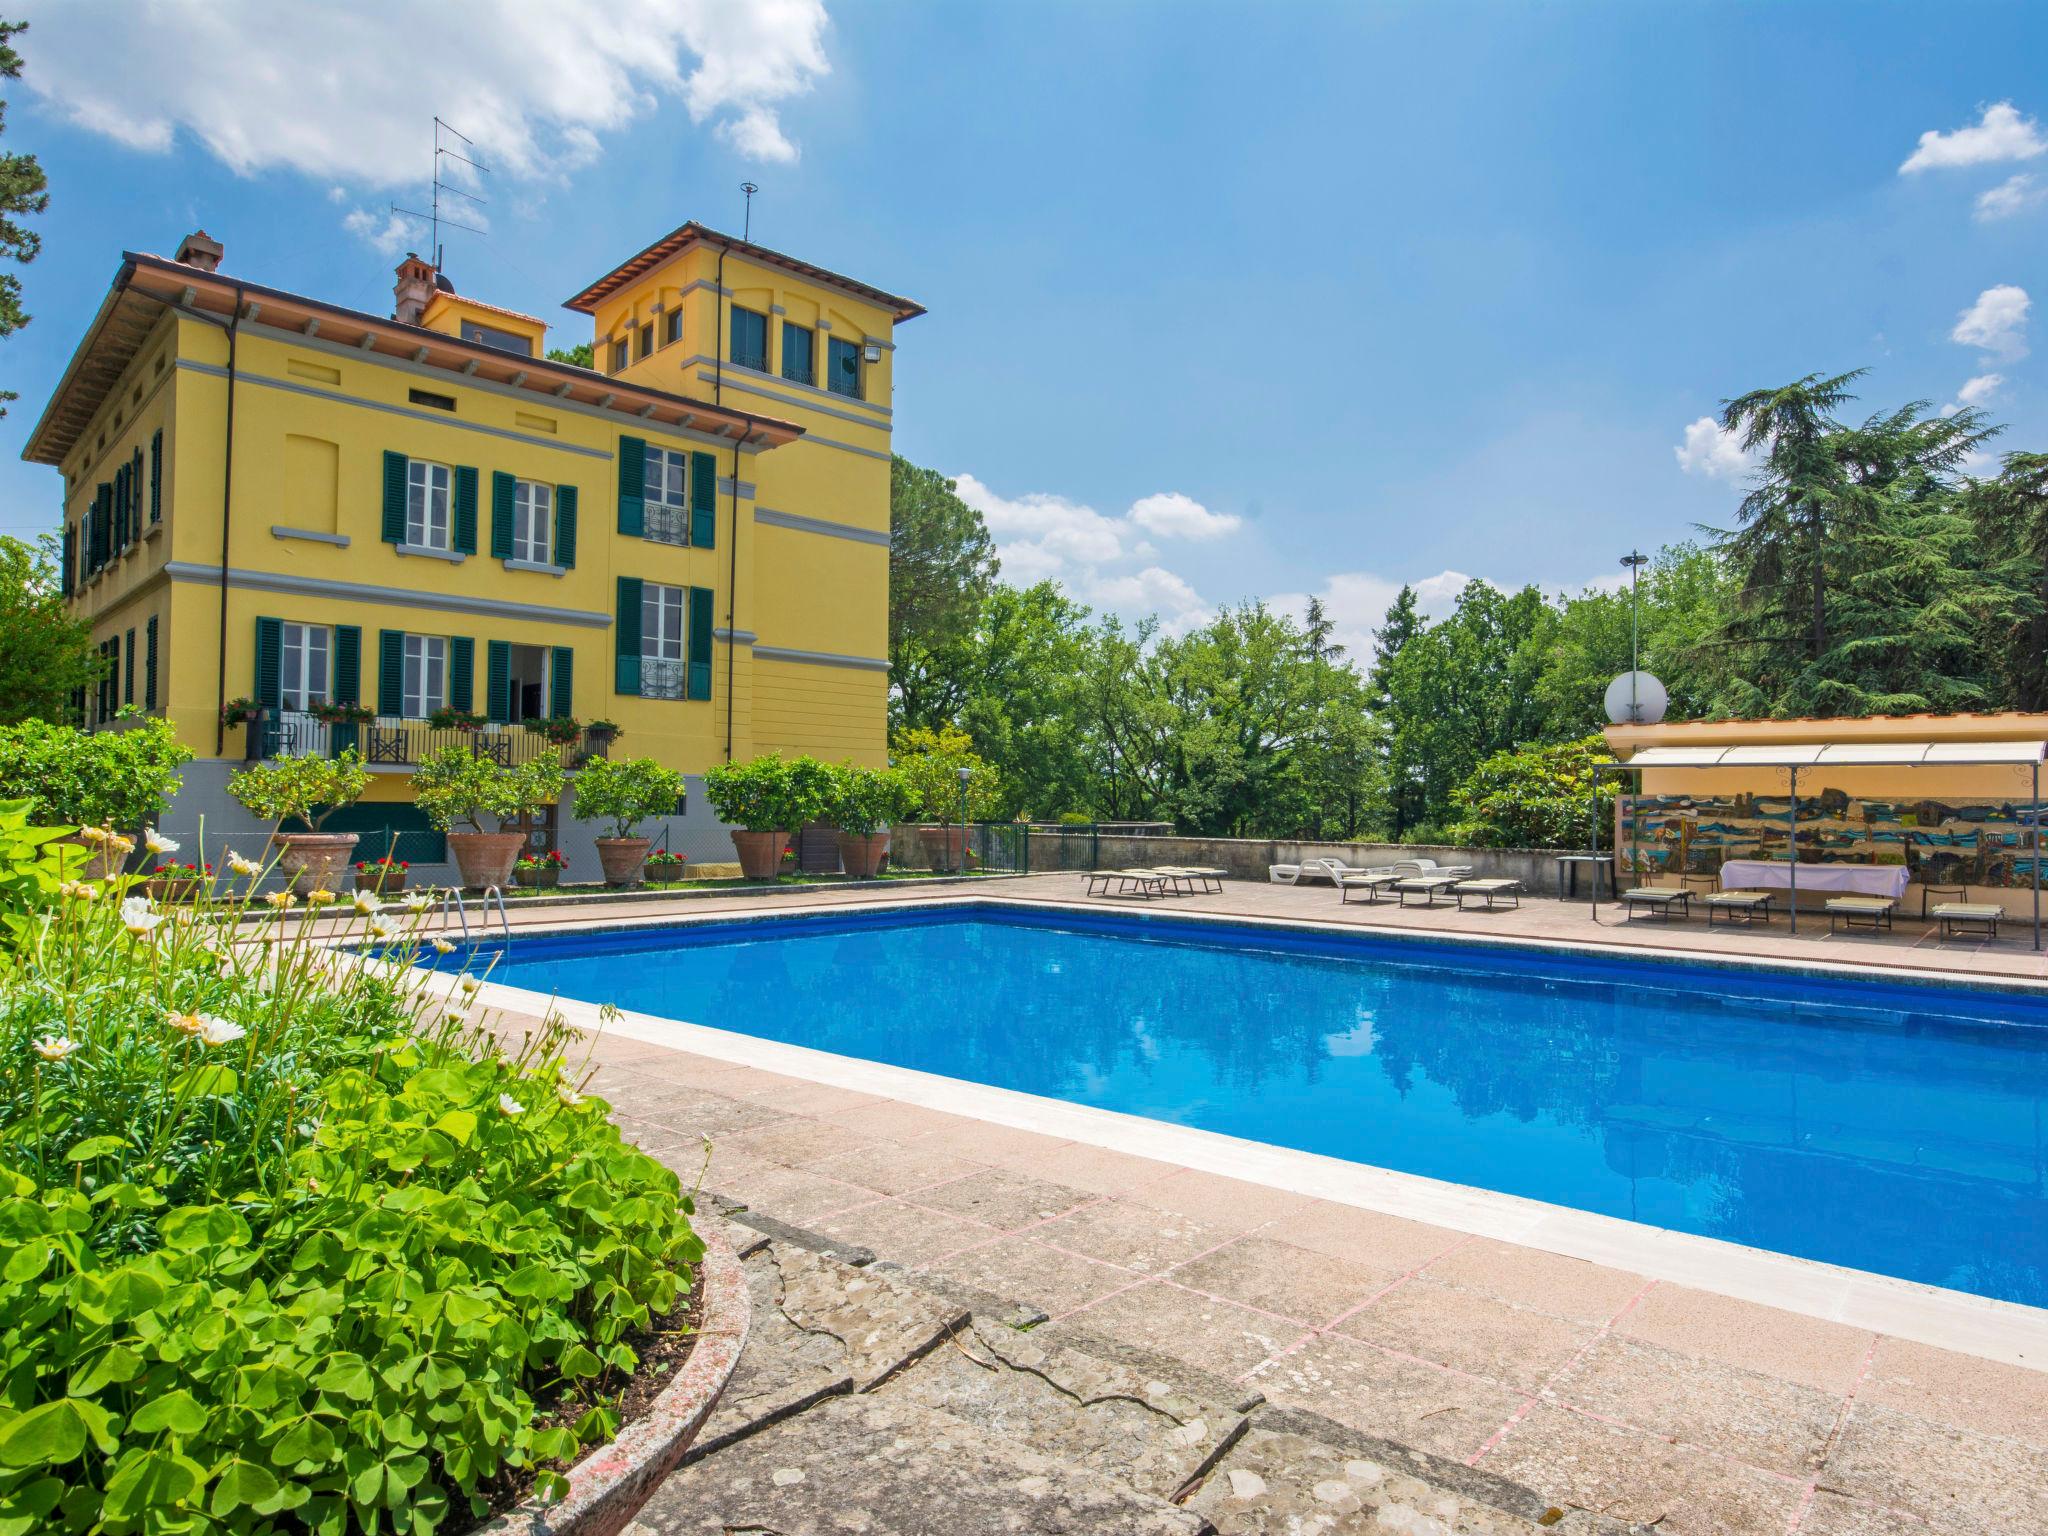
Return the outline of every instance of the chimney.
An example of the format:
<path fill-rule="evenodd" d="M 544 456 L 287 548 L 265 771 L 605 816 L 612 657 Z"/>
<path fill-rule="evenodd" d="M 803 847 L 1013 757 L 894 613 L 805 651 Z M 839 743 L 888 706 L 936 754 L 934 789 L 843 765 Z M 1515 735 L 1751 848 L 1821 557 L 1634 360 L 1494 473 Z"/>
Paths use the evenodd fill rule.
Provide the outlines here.
<path fill-rule="evenodd" d="M 435 267 L 410 251 L 396 269 L 394 319 L 403 324 L 417 325 L 437 287 L 437 273 Z"/>
<path fill-rule="evenodd" d="M 209 273 L 216 271 L 224 254 L 224 246 L 201 229 L 189 234 L 180 244 L 175 259 L 179 262 Z"/>

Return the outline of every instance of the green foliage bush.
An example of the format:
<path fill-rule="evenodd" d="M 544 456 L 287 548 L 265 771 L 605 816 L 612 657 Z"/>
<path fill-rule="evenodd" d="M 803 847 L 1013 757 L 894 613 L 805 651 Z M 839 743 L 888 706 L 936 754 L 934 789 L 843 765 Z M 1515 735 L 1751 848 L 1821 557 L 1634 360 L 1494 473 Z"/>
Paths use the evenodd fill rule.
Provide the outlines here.
<path fill-rule="evenodd" d="M 702 1251 L 675 1175 L 621 1141 L 600 1100 L 577 1093 L 558 1021 L 509 1058 L 413 964 L 424 896 L 385 910 L 364 897 L 355 940 L 380 945 L 395 965 L 355 964 L 316 944 L 283 895 L 241 944 L 188 908 L 155 909 L 119 880 L 39 894 L 34 922 L 0 949 L 0 1527 L 0 1534 L 398 1532 L 421 1536 L 484 1511 L 486 1494 L 522 1472 L 557 1490 L 547 1466 L 616 1431 L 611 1395 L 636 1363 L 631 1337 L 674 1308 Z M 52 855 L 0 838 L 0 849 L 53 875 Z M 535 1399 L 559 1392 L 577 1407 L 541 1423 Z M 261 871 L 230 853 L 245 903 Z"/>
<path fill-rule="evenodd" d="M 1447 841 L 1473 846 L 1547 848 L 1576 846 L 1587 842 L 1595 798 L 1595 765 L 1614 761 L 1602 737 L 1595 735 L 1571 742 L 1501 752 L 1486 758 L 1452 796 L 1462 822 L 1446 830 Z M 1613 775 L 1598 780 L 1599 816 L 1611 818 L 1619 783 Z"/>
<path fill-rule="evenodd" d="M 889 830 L 895 823 L 911 815 L 917 804 L 917 793 L 901 770 L 864 768 L 848 764 L 834 769 L 830 794 L 823 815 L 839 829 L 850 834 L 871 835 Z"/>
<path fill-rule="evenodd" d="M 339 757 L 299 756 L 260 762 L 230 775 L 228 792 L 257 817 L 279 823 L 296 818 L 316 833 L 332 811 L 356 802 L 368 787 L 369 774 L 355 748 L 347 748 Z"/>
<path fill-rule="evenodd" d="M 90 733 L 32 718 L 0 729 L 0 798 L 28 798 L 38 823 L 68 827 L 105 826 L 132 831 L 161 817 L 180 781 L 179 769 L 194 756 L 164 719 L 138 716 L 132 726 Z"/>
<path fill-rule="evenodd" d="M 916 728 L 899 733 L 890 746 L 895 765 L 905 776 L 914 796 L 913 811 L 933 821 L 957 821 L 961 815 L 960 768 L 970 770 L 966 794 L 966 815 L 968 820 L 986 820 L 998 815 L 1002 800 L 1002 789 L 996 769 L 975 753 L 972 740 L 966 732 L 948 726 L 937 729 Z"/>
<path fill-rule="evenodd" d="M 578 772 L 573 808 L 577 819 L 611 822 L 611 837 L 632 838 L 639 822 L 673 813 L 686 788 L 686 777 L 651 758 L 614 759 L 595 756 Z"/>
<path fill-rule="evenodd" d="M 834 769 L 809 755 L 786 760 L 774 753 L 713 767 L 706 770 L 706 798 L 722 821 L 746 831 L 793 831 L 823 815 L 832 789 Z"/>
<path fill-rule="evenodd" d="M 554 756 L 535 757 L 513 769 L 460 744 L 451 744 L 425 754 L 412 778 L 415 800 L 421 812 L 441 831 L 455 831 L 464 826 L 475 832 L 488 831 L 481 818 L 488 814 L 501 822 L 540 810 L 558 799 L 565 780 L 564 769 Z"/>

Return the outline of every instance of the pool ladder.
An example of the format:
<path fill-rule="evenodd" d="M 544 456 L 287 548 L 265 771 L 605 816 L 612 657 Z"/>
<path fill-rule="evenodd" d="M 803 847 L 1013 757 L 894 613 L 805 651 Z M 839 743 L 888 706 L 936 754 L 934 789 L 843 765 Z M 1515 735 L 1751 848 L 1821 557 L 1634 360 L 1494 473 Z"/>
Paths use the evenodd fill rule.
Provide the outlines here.
<path fill-rule="evenodd" d="M 487 931 L 489 917 L 494 904 L 503 936 L 503 951 L 508 955 L 513 941 L 506 904 L 501 887 L 495 884 L 485 887 L 479 903 L 479 924 Z M 459 923 L 464 946 L 469 947 L 473 941 L 467 917 L 466 902 L 460 888 L 450 887 L 444 892 L 441 915 L 444 929 L 451 911 Z"/>

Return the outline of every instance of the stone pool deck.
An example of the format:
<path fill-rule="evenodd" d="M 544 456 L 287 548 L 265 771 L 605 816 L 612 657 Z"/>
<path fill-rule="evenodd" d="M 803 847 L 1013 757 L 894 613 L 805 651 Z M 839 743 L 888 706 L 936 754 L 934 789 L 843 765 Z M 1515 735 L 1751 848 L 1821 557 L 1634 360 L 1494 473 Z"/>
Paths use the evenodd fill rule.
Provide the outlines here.
<path fill-rule="evenodd" d="M 801 1296 L 870 1289 L 930 1324 L 930 1340 L 889 1368 L 812 1359 L 813 1388 L 782 1386 L 767 1342 L 755 1359 L 757 1391 L 736 1383 L 735 1412 L 764 1393 L 769 1403 L 659 1495 L 642 1522 L 658 1531 L 835 1529 L 850 1509 L 873 1531 L 1183 1530 L 1234 1533 L 1535 1530 L 1556 1509 L 1577 1529 L 1869 1536 L 1931 1531 L 1960 1536 L 2048 1529 L 2048 1374 L 1523 1245 L 614 1034 L 593 1042 L 594 1081 L 628 1134 L 710 1192 L 710 1204 L 771 1242 L 753 1258 L 758 1292 L 791 1322 L 791 1348 L 859 1350 L 890 1328 L 808 1327 Z M 1612 910 L 1598 937 L 1611 943 L 2033 978 L 2045 972 L 2025 942 L 1841 938 L 1623 921 Z M 1329 888 L 1237 887 L 1150 907 L 1588 942 L 1585 908 L 1539 900 L 1494 915 L 1340 905 Z M 1048 1430 L 1021 1401 L 967 1411 L 1019 1370 L 1073 1408 L 1172 1396 L 1174 1417 L 1147 1419 L 1179 1452 L 1137 1477 L 1079 1426 Z M 764 898 L 700 898 L 672 903 L 513 912 L 515 926 L 570 927 L 764 910 Z M 958 890 L 875 893 L 811 889 L 766 899 L 776 909 L 960 899 Z M 1078 875 L 1004 881 L 975 895 L 1078 903 Z M 1141 1503 L 1082 1478 L 1106 1471 Z M 1004 1520 L 980 1506 L 1012 1487 Z M 803 1503 L 826 1478 L 834 1490 L 817 1508 Z M 787 1265 L 810 1274 L 792 1293 Z"/>

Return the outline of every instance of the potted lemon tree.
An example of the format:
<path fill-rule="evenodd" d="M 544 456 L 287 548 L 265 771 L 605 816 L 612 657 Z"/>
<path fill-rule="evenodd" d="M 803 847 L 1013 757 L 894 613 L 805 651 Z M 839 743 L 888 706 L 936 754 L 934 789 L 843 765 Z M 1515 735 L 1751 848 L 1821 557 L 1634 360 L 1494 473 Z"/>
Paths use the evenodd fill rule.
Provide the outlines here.
<path fill-rule="evenodd" d="M 914 789 L 900 769 L 859 767 L 848 764 L 834 770 L 825 816 L 837 826 L 837 840 L 842 866 L 848 878 L 874 878 L 889 853 L 892 825 L 913 811 L 918 801 Z"/>
<path fill-rule="evenodd" d="M 705 772 L 706 796 L 717 816 L 732 828 L 731 835 L 745 878 L 759 880 L 778 877 L 781 857 L 788 835 L 824 812 L 834 771 L 827 765 L 807 756 L 788 760 L 769 754 L 752 759 L 714 766 Z"/>
<path fill-rule="evenodd" d="M 278 851 L 278 866 L 296 890 L 333 891 L 359 838 L 356 833 L 322 833 L 321 826 L 335 810 L 357 802 L 367 787 L 370 776 L 353 747 L 334 758 L 303 756 L 263 761 L 230 775 L 228 792 L 255 816 L 276 823 L 271 842 Z M 285 832 L 282 826 L 288 819 L 304 823 L 305 831 Z"/>
<path fill-rule="evenodd" d="M 686 776 L 649 758 L 614 759 L 596 756 L 584 764 L 576 778 L 572 810 L 577 819 L 610 823 L 610 835 L 594 838 L 607 885 L 635 885 L 642 881 L 651 839 L 637 835 L 640 822 L 675 813 L 686 788 Z"/>
<path fill-rule="evenodd" d="M 964 822 L 986 821 L 998 814 L 1002 796 L 997 770 L 974 752 L 968 733 L 949 726 L 936 731 L 920 728 L 899 735 L 892 744 L 892 759 L 909 781 L 916 800 L 916 811 L 926 820 L 920 831 L 929 863 L 936 869 L 964 869 L 967 831 Z"/>
<path fill-rule="evenodd" d="M 425 755 L 411 779 L 417 805 L 430 822 L 444 832 L 463 884 L 472 887 L 505 886 L 525 843 L 524 832 L 506 829 L 506 823 L 544 809 L 558 798 L 565 780 L 561 765 L 555 757 L 537 757 L 513 769 L 460 745 L 447 745 Z M 496 830 L 485 830 L 486 815 L 497 823 Z"/>

